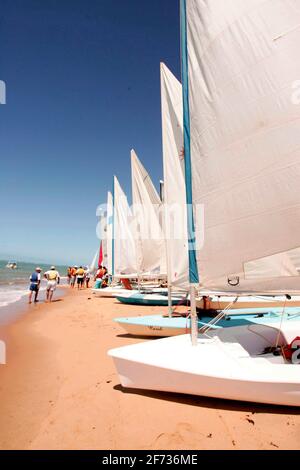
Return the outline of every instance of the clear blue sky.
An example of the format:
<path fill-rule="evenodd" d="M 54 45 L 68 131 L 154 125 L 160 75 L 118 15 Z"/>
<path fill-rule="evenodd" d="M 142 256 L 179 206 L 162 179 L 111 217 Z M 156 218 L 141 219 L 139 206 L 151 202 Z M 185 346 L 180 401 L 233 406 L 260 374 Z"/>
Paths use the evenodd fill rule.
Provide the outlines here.
<path fill-rule="evenodd" d="M 49 262 L 89 262 L 98 246 L 95 230 L 96 224 L 96 205 L 105 201 L 107 190 L 111 188 L 113 174 L 117 175 L 126 192 L 131 193 L 129 150 L 134 147 L 157 185 L 162 174 L 159 63 L 164 60 L 179 79 L 180 73 L 179 0 L 1 0 L 0 43 L 0 80 L 5 80 L 7 87 L 7 104 L 0 106 L 0 211 L 1 219 L 0 242 L 0 258 L 32 259 Z"/>

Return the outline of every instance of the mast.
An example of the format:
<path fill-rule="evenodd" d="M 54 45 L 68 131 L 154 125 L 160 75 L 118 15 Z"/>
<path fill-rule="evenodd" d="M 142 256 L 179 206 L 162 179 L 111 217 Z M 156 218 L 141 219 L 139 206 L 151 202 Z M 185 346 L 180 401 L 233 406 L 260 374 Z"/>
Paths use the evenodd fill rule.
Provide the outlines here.
<path fill-rule="evenodd" d="M 115 176 L 113 181 L 112 198 L 112 277 L 114 277 L 115 271 L 115 258 L 114 254 L 115 244 Z"/>
<path fill-rule="evenodd" d="M 171 279 L 170 258 L 170 254 L 168 248 L 166 229 L 166 223 L 165 225 L 167 215 L 166 213 L 167 209 L 165 205 L 164 190 L 164 181 L 160 180 L 160 196 L 164 209 L 163 213 L 165 216 L 165 221 L 162 221 L 163 230 L 164 234 L 165 242 L 166 260 L 167 274 L 168 299 L 168 314 L 169 318 L 171 318 L 173 313 L 172 308 L 172 288 Z"/>
<path fill-rule="evenodd" d="M 185 177 L 186 185 L 187 220 L 189 255 L 189 272 L 190 292 L 191 314 L 191 331 L 192 343 L 195 347 L 197 343 L 198 331 L 198 327 L 196 307 L 196 287 L 199 283 L 199 279 L 195 246 L 195 229 L 193 211 L 192 182 L 191 157 L 190 134 L 189 90 L 188 71 L 187 31 L 186 8 L 186 0 L 180 0 L 181 36 L 181 54 L 182 82 L 183 90 L 184 144 Z"/>

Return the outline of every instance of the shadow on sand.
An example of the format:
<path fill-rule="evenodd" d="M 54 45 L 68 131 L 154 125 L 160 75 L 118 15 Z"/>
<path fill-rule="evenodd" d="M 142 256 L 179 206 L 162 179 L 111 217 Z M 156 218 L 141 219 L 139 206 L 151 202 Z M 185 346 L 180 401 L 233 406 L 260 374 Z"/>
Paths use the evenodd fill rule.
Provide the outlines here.
<path fill-rule="evenodd" d="M 267 414 L 290 415 L 300 415 L 300 409 L 296 407 L 284 407 L 284 406 L 257 404 L 249 402 L 242 402 L 197 396 L 154 391 L 126 388 L 122 387 L 121 384 L 114 386 L 114 390 L 120 391 L 125 394 L 131 394 L 143 396 L 158 400 L 168 401 L 197 407 L 240 412 L 246 412 L 254 414 Z"/>
<path fill-rule="evenodd" d="M 123 333 L 125 334 L 120 334 L 116 335 L 117 338 L 132 339 L 139 339 L 151 341 L 161 339 L 164 337 L 147 336 L 135 335 L 129 334 Z"/>

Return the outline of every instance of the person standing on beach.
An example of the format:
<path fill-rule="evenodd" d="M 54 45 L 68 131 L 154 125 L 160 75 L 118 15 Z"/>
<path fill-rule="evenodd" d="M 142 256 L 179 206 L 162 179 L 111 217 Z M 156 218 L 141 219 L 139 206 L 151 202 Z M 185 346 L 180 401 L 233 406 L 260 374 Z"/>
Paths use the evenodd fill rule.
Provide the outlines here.
<path fill-rule="evenodd" d="M 101 264 L 98 268 L 98 269 L 95 275 L 94 280 L 95 282 L 98 279 L 103 280 L 101 279 L 105 276 L 106 272 L 105 269 Z"/>
<path fill-rule="evenodd" d="M 32 297 L 34 291 L 34 300 L 35 304 L 38 300 L 37 299 L 39 291 L 41 280 L 41 268 L 37 267 L 36 267 L 35 271 L 31 274 L 30 279 L 30 285 L 29 290 L 30 288 L 29 299 L 29 304 L 33 303 L 32 302 Z"/>
<path fill-rule="evenodd" d="M 86 266 L 85 269 L 85 282 L 86 288 L 89 288 L 90 276 L 91 278 L 90 270 L 88 266 Z"/>
<path fill-rule="evenodd" d="M 55 291 L 57 284 L 59 284 L 60 280 L 60 276 L 58 271 L 56 270 L 55 266 L 52 266 L 49 271 L 47 271 L 44 275 L 44 276 L 47 280 L 46 297 L 46 301 L 52 301 L 54 291 Z"/>
<path fill-rule="evenodd" d="M 73 288 L 74 288 L 76 280 L 76 276 L 77 268 L 79 267 L 75 266 L 71 268 L 71 274 L 70 287 Z"/>
<path fill-rule="evenodd" d="M 71 279 L 72 273 L 71 275 L 72 269 L 72 268 L 70 265 L 67 270 L 67 277 L 68 283 L 70 286 Z"/>
<path fill-rule="evenodd" d="M 77 279 L 77 285 L 78 289 L 83 288 L 85 273 L 85 272 L 82 266 L 80 266 L 76 273 Z"/>

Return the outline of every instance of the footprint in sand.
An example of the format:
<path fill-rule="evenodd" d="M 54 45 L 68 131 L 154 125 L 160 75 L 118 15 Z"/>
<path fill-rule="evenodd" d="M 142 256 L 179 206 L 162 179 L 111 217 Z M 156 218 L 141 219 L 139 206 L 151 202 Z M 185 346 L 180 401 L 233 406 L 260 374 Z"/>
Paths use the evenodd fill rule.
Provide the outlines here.
<path fill-rule="evenodd" d="M 168 446 L 172 447 L 184 444 L 184 445 L 193 446 L 199 444 L 200 440 L 205 436 L 201 433 L 200 433 L 188 423 L 178 423 L 175 428 L 174 432 L 168 433 L 160 433 L 155 439 L 151 447 L 156 447 L 158 446 L 167 448 Z"/>

